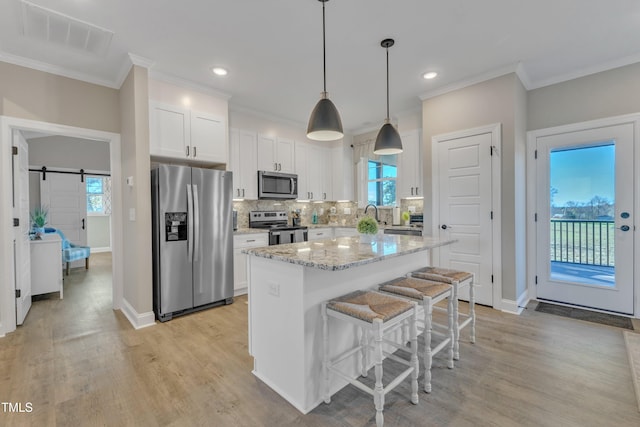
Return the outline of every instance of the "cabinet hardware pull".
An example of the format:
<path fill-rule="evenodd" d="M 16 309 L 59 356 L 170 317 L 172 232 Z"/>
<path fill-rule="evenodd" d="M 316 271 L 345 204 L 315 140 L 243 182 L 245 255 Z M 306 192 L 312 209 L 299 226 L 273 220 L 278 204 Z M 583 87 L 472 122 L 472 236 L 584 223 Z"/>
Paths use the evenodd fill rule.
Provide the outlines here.
<path fill-rule="evenodd" d="M 415 187 L 416 191 L 416 196 L 419 195 L 418 188 L 419 187 Z"/>
<path fill-rule="evenodd" d="M 239 198 L 240 194 L 240 190 L 238 187 L 237 191 L 237 195 Z"/>
<path fill-rule="evenodd" d="M 254 239 L 249 239 L 251 240 L 246 240 L 247 243 L 253 242 L 257 241 Z"/>
<path fill-rule="evenodd" d="M 243 187 L 242 192 L 242 197 L 245 197 L 245 190 Z"/>
<path fill-rule="evenodd" d="M 411 195 L 413 195 L 413 187 L 411 187 Z"/>
<path fill-rule="evenodd" d="M 193 157 L 195 158 L 197 154 L 197 150 L 196 152 L 197 147 L 195 146 L 194 145 L 193 152 Z"/>
<path fill-rule="evenodd" d="M 186 146 L 186 155 L 188 158 L 189 154 L 189 146 Z"/>
<path fill-rule="evenodd" d="M 274 171 L 277 171 L 277 163 L 274 163 Z"/>

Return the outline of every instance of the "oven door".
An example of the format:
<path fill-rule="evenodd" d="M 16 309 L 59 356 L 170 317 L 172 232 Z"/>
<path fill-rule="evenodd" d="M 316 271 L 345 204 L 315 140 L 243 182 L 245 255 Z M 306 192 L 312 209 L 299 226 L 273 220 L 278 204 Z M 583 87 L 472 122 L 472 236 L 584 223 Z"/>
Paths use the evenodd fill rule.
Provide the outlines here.
<path fill-rule="evenodd" d="M 258 195 L 259 199 L 297 199 L 297 175 L 263 171 L 258 171 Z"/>
<path fill-rule="evenodd" d="M 290 243 L 294 242 L 295 230 L 279 230 L 277 231 L 271 231 L 269 234 L 269 245 L 276 245 Z"/>

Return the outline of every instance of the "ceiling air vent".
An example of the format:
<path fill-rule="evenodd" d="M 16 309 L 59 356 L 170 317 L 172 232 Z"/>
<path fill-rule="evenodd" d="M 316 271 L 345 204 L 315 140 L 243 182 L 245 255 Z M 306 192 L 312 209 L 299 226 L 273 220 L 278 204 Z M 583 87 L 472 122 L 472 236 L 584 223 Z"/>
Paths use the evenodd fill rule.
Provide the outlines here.
<path fill-rule="evenodd" d="M 102 56 L 106 53 L 111 43 L 113 32 L 79 20 L 49 9 L 44 8 L 24 0 L 22 0 L 22 6 L 23 34 L 28 37 L 52 43 L 88 53 Z"/>

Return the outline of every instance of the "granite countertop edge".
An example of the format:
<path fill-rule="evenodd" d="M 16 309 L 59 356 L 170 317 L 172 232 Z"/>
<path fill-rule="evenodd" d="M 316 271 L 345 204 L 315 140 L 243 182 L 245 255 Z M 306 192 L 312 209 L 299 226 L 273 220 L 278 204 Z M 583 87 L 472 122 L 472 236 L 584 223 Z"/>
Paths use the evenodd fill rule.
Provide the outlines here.
<path fill-rule="evenodd" d="M 329 271 L 338 271 L 373 263 L 392 258 L 432 249 L 456 242 L 457 240 L 453 239 L 445 240 L 437 240 L 431 236 L 424 239 L 430 239 L 429 244 L 425 241 L 423 246 L 410 249 L 406 249 L 398 253 L 383 255 L 377 255 L 373 257 L 361 260 L 358 260 L 343 264 L 330 264 L 317 261 L 313 261 L 295 258 L 288 256 L 273 254 L 262 251 L 266 248 L 251 248 L 243 249 L 242 253 L 259 257 L 288 263 L 313 268 Z"/>

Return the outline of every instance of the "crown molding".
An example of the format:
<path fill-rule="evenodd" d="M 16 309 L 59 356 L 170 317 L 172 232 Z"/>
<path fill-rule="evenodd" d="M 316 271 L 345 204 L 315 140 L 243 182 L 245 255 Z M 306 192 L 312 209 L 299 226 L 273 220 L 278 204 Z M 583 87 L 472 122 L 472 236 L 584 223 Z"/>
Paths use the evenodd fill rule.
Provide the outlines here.
<path fill-rule="evenodd" d="M 114 89 L 119 89 L 120 86 L 114 81 L 100 78 L 83 73 L 78 72 L 65 68 L 39 61 L 0 51 L 0 61 L 1 61 L 28 68 L 72 79 L 81 81 Z"/>
<path fill-rule="evenodd" d="M 190 89 L 206 94 L 214 96 L 228 101 L 232 96 L 232 95 L 219 91 L 207 86 L 199 84 L 189 80 L 152 69 L 149 69 L 149 77 L 155 80 L 163 81 L 163 82 Z"/>
<path fill-rule="evenodd" d="M 628 56 L 611 61 L 601 63 L 593 66 L 580 69 L 573 72 L 564 74 L 533 82 L 532 86 L 526 89 L 530 90 L 540 88 L 590 75 L 637 63 L 640 62 L 640 53 L 636 53 Z"/>
<path fill-rule="evenodd" d="M 515 71 L 516 75 L 518 76 L 521 82 L 525 88 L 527 90 L 531 90 L 533 86 L 533 85 L 530 78 L 523 65 L 521 61 L 516 64 Z"/>
<path fill-rule="evenodd" d="M 481 74 L 476 75 L 470 78 L 458 81 L 448 85 L 426 92 L 418 97 L 423 101 L 454 91 L 461 89 L 508 74 L 516 72 L 519 64 L 511 64 L 507 66 L 494 69 Z"/>
<path fill-rule="evenodd" d="M 156 63 L 151 60 L 141 56 L 129 52 L 126 59 L 123 62 L 117 74 L 116 83 L 119 89 L 120 88 L 129 74 L 131 68 L 135 65 L 149 70 Z"/>
<path fill-rule="evenodd" d="M 129 52 L 128 57 L 132 64 L 138 66 L 149 69 L 150 68 L 155 64 L 155 61 L 153 61 L 144 57 Z"/>

